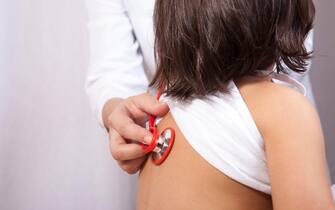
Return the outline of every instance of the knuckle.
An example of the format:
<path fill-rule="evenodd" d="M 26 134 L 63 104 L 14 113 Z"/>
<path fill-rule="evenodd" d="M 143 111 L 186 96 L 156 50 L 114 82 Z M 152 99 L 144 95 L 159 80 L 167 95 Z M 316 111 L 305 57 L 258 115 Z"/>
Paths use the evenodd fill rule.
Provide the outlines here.
<path fill-rule="evenodd" d="M 126 172 L 131 175 L 132 175 L 138 172 L 136 171 L 138 170 L 133 169 L 132 171 Z"/>
<path fill-rule="evenodd" d="M 123 135 L 131 133 L 132 129 L 132 126 L 130 124 L 126 124 L 126 125 L 121 126 L 120 131 L 120 133 L 124 134 Z"/>
<path fill-rule="evenodd" d="M 114 117 L 114 112 L 113 112 L 108 116 L 107 121 L 108 119 L 108 123 L 111 123 Z"/>
<path fill-rule="evenodd" d="M 113 125 L 115 117 L 115 111 L 117 110 L 115 110 L 108 116 L 107 121 L 107 123 L 110 127 L 114 127 L 114 123 Z"/>
<path fill-rule="evenodd" d="M 111 148 L 111 154 L 114 159 L 118 161 L 121 160 L 122 160 L 123 155 L 121 151 L 119 150 L 114 149 L 116 148 Z"/>
<path fill-rule="evenodd" d="M 122 164 L 122 169 L 129 174 L 133 174 L 137 172 L 136 166 L 135 168 L 133 165 L 129 164 L 124 164 L 123 166 Z"/>
<path fill-rule="evenodd" d="M 135 102 L 133 101 L 129 101 L 126 105 L 127 110 L 131 113 L 137 113 L 138 112 L 138 108 Z"/>
<path fill-rule="evenodd" d="M 127 125 L 122 125 L 121 127 L 120 125 L 118 132 L 123 136 L 127 131 Z"/>
<path fill-rule="evenodd" d="M 112 156 L 113 156 L 113 144 L 111 139 L 109 142 L 109 149 Z"/>
<path fill-rule="evenodd" d="M 115 139 L 115 132 L 116 132 L 114 128 L 111 127 L 109 131 L 109 140 L 111 141 Z"/>

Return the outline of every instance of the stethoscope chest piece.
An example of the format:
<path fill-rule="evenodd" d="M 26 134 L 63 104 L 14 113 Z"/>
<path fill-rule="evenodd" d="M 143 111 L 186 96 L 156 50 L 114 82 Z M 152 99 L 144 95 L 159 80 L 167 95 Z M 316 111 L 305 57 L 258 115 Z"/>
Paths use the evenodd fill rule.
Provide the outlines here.
<path fill-rule="evenodd" d="M 171 128 L 167 128 L 160 133 L 162 134 L 158 135 L 157 127 L 151 127 L 149 130 L 152 132 L 153 136 L 152 142 L 148 145 L 142 145 L 142 148 L 145 153 L 149 153 L 152 152 L 152 158 L 153 162 L 157 165 L 159 165 L 164 162 L 164 161 L 167 157 L 169 154 L 174 143 L 175 137 L 175 133 L 173 129 Z"/>
<path fill-rule="evenodd" d="M 161 134 L 159 137 L 158 137 L 156 146 L 153 151 L 152 156 L 153 161 L 156 165 L 160 165 L 167 157 L 170 152 L 174 142 L 175 135 L 174 130 L 170 128 L 166 128 Z"/>

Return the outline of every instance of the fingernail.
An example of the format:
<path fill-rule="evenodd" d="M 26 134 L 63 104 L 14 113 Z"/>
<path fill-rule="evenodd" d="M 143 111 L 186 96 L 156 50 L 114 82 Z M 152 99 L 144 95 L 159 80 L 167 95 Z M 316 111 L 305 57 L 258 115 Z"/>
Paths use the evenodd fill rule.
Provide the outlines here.
<path fill-rule="evenodd" d="M 144 138 L 144 143 L 146 144 L 150 144 L 152 140 L 153 136 L 152 134 L 148 134 L 150 135 L 146 135 Z"/>

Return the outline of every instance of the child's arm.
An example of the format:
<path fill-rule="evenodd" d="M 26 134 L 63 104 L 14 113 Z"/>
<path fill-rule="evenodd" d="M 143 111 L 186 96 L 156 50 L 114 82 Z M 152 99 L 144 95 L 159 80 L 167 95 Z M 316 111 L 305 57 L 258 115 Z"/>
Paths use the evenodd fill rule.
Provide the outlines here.
<path fill-rule="evenodd" d="M 265 141 L 265 147 L 268 163 L 273 199 L 273 205 L 275 210 L 295 210 L 299 209 L 308 210 L 334 210 L 335 206 L 332 197 L 327 172 L 323 134 L 318 115 L 315 109 L 307 100 L 304 96 L 293 90 L 283 87 L 277 86 L 271 88 L 271 97 L 261 97 L 262 102 L 260 103 L 267 107 L 271 107 L 271 111 L 265 111 L 259 119 L 262 134 Z"/>

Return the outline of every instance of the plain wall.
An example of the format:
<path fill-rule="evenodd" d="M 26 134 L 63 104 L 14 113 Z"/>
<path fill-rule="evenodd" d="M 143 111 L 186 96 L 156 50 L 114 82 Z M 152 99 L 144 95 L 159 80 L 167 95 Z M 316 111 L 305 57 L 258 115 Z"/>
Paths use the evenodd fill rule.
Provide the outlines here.
<path fill-rule="evenodd" d="M 321 0 L 319 1 L 314 1 L 317 9 L 317 13 L 315 25 L 314 44 L 315 56 L 313 60 L 312 69 L 310 75 L 317 107 L 321 118 L 326 142 L 326 147 L 330 173 L 332 180 L 335 181 L 335 70 L 334 66 L 335 56 L 335 12 L 335 0 Z"/>
<path fill-rule="evenodd" d="M 83 0 L 0 0 L 0 194 L 0 210 L 7 210 L 108 210 L 134 210 L 136 176 L 129 176 L 122 172 L 110 157 L 106 132 L 100 128 L 91 113 L 84 90 L 84 81 L 88 58 L 88 51 L 85 4 Z M 333 69 L 334 53 L 334 38 L 335 2 L 331 0 L 315 1 L 319 11 L 316 23 L 315 40 L 316 55 L 311 73 L 315 96 L 324 128 L 331 174 L 335 179 L 334 107 L 335 73 Z"/>
<path fill-rule="evenodd" d="M 0 199 L 0 210 L 129 210 L 134 209 L 136 176 L 129 176 L 122 172 L 112 159 L 109 153 L 107 137 L 92 115 L 84 89 L 84 81 L 88 58 L 88 36 L 86 26 L 86 16 L 85 1 L 79 0 L 0 0 L 0 54 Z"/>

